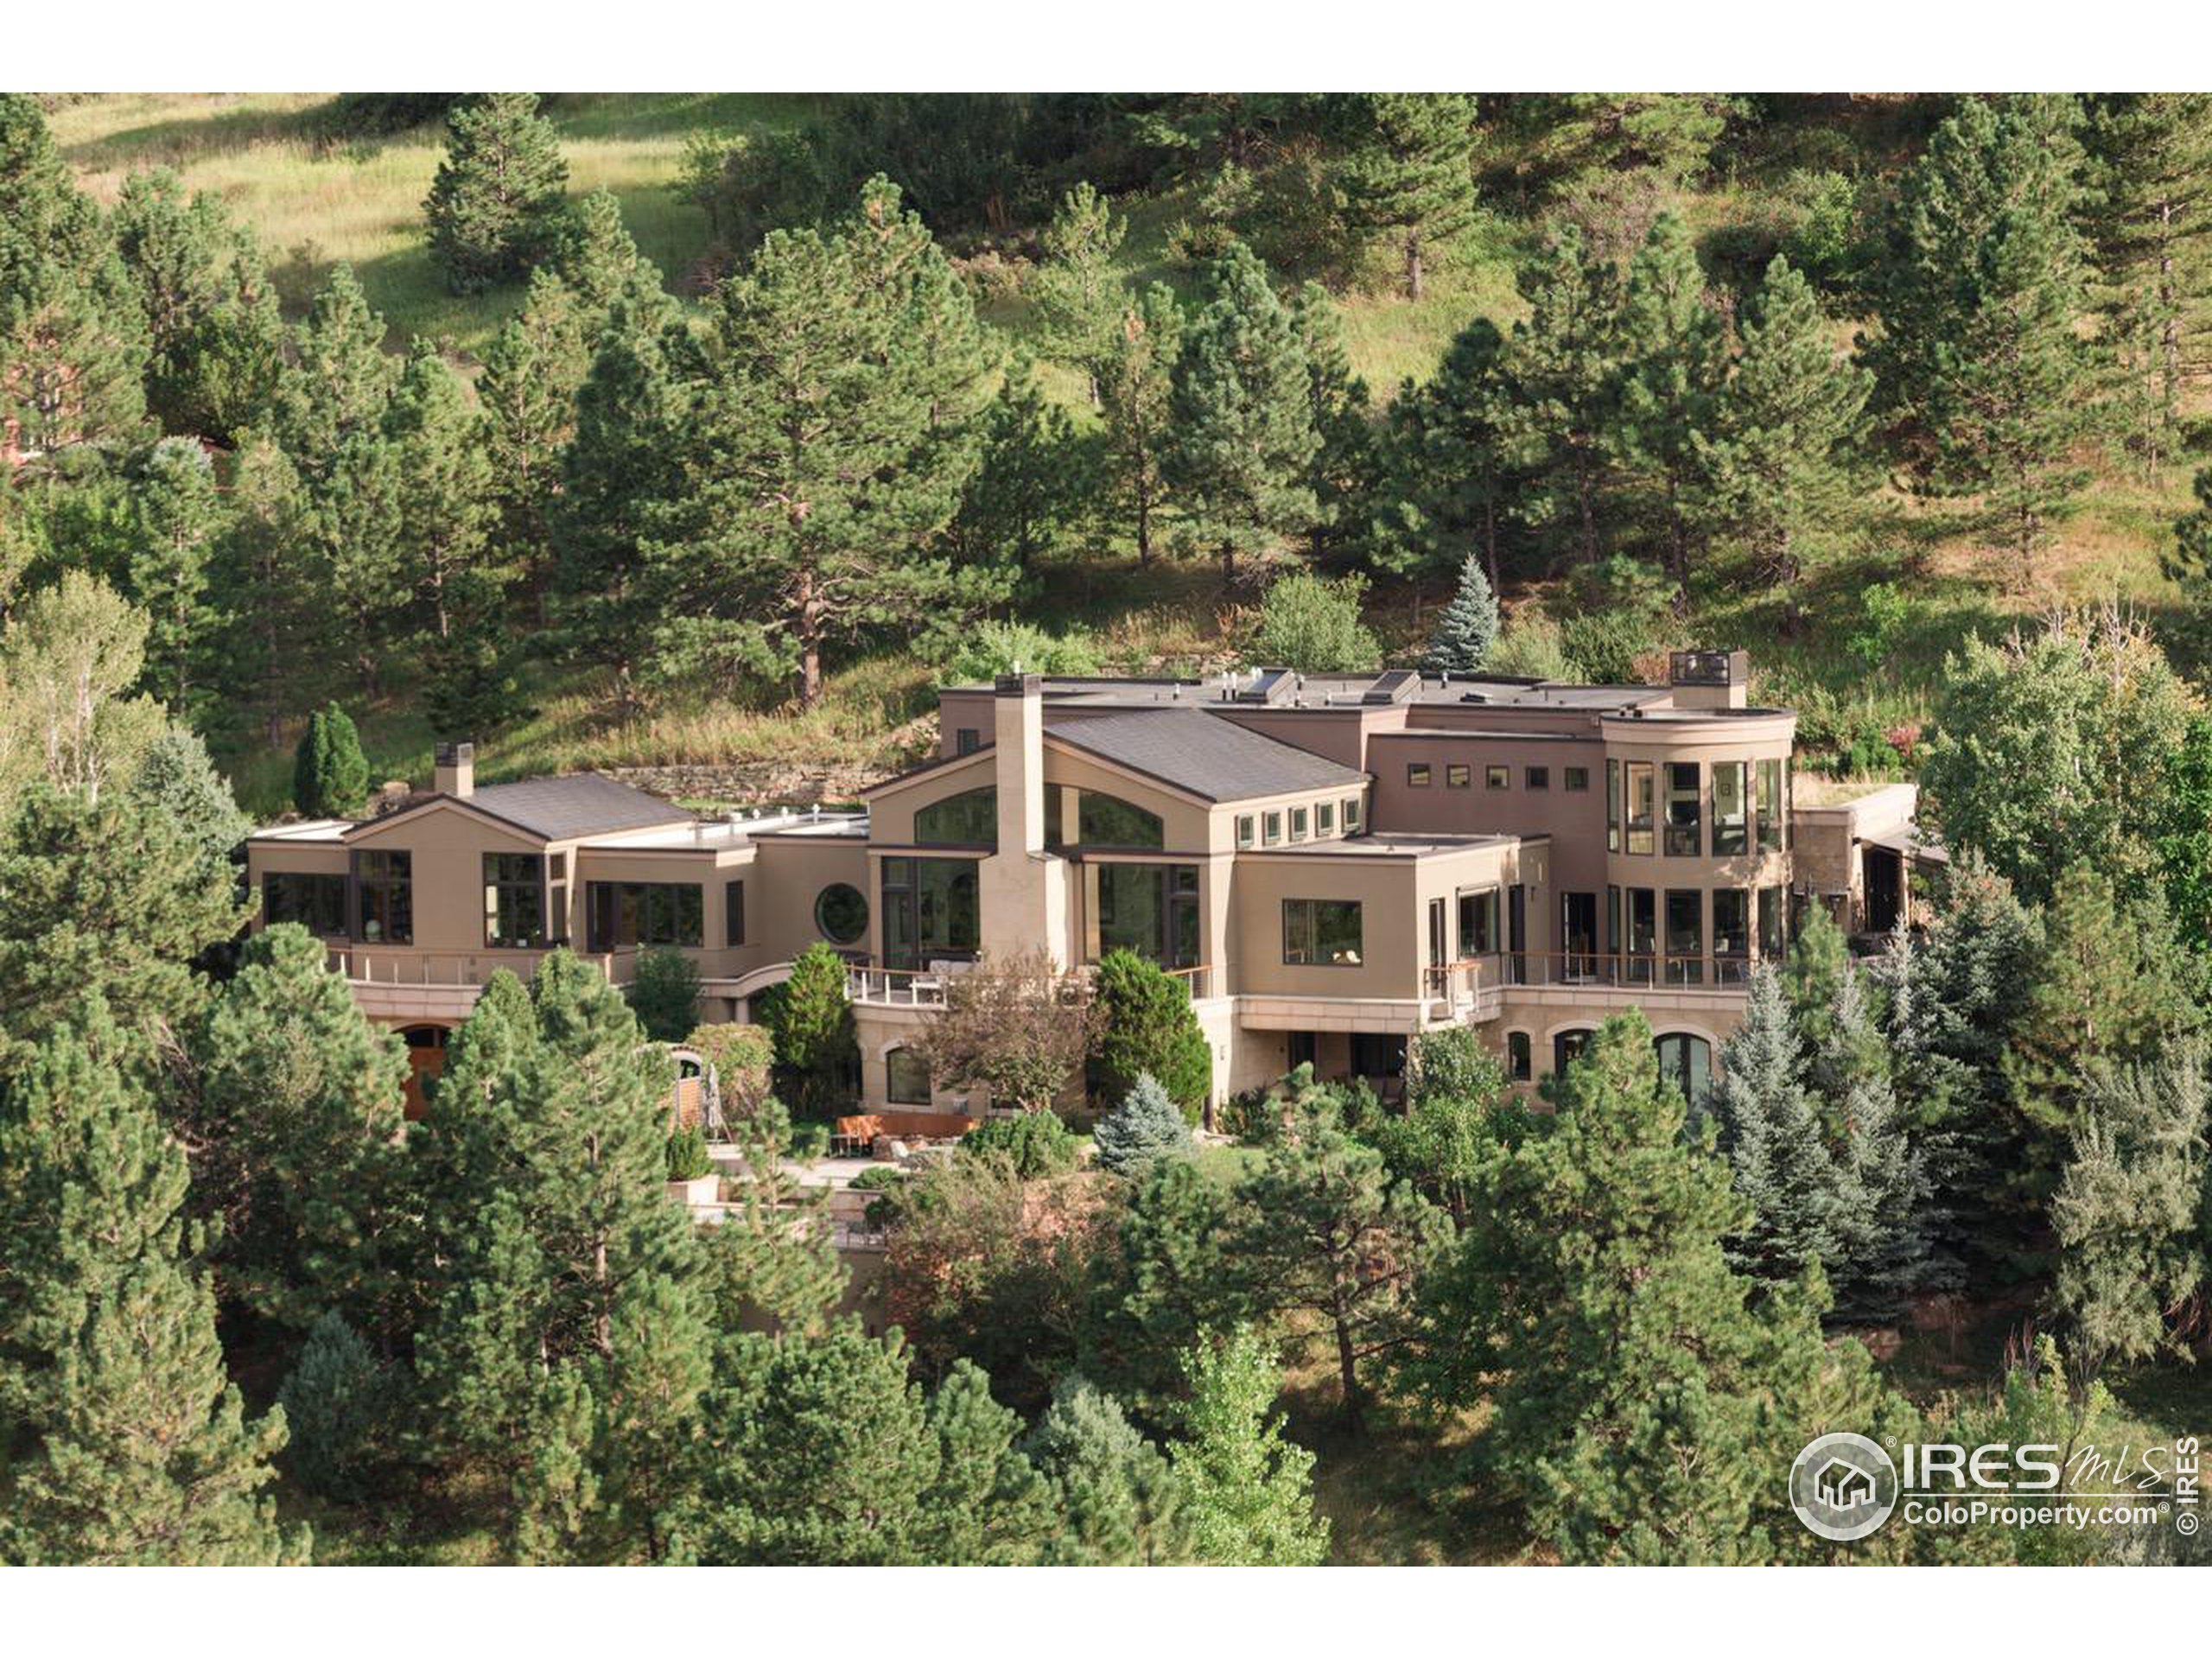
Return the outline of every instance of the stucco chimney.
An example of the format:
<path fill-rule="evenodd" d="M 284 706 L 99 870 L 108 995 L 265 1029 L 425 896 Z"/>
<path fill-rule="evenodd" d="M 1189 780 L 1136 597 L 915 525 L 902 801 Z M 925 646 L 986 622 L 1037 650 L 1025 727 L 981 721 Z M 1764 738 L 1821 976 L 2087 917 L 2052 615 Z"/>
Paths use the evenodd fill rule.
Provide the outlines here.
<path fill-rule="evenodd" d="M 437 744 L 435 750 L 434 787 L 437 792 L 458 798 L 468 798 L 474 793 L 474 751 L 472 742 L 447 741 Z"/>
<path fill-rule="evenodd" d="M 979 865 L 981 944 L 985 954 L 1001 958 L 1042 947 L 1058 968 L 1075 959 L 1070 930 L 1069 865 L 1046 850 L 1041 677 L 1016 674 L 1000 677 L 995 685 L 994 777 L 996 791 L 997 849 Z"/>
<path fill-rule="evenodd" d="M 999 851 L 1042 853 L 1046 842 L 1044 766 L 1042 745 L 1041 677 L 1033 673 L 998 676 L 995 683 L 995 721 L 996 806 Z"/>

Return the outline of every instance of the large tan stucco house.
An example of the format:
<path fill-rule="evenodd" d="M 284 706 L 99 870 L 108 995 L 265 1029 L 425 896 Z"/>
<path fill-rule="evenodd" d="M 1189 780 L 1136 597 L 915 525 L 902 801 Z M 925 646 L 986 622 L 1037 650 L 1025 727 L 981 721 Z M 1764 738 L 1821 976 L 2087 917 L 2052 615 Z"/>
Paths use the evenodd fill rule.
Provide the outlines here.
<path fill-rule="evenodd" d="M 1217 1097 L 1268 1083 L 1305 1060 L 1324 1076 L 1396 1077 L 1412 1034 L 1453 1023 L 1481 1029 L 1522 1082 L 1559 1069 L 1606 1014 L 1640 1005 L 1657 1035 L 1662 1059 L 1694 1091 L 1709 1081 L 1718 1044 L 1738 1024 L 1750 964 L 1778 953 L 1807 905 L 1823 904 L 1853 932 L 1885 932 L 1907 903 L 1912 866 L 1942 855 L 1919 836 L 1910 785 L 1834 787 L 1793 777 L 1794 715 L 1747 705 L 1741 652 L 1676 653 L 1668 684 L 1591 687 L 1407 671 L 1329 677 L 1271 670 L 1205 681 L 1016 677 L 941 691 L 939 754 L 865 791 L 865 812 L 765 811 L 709 819 L 594 774 L 476 786 L 467 744 L 442 747 L 433 790 L 366 821 L 289 823 L 254 835 L 247 849 L 260 922 L 299 921 L 322 936 L 371 1016 L 406 1033 L 419 1071 L 436 1069 L 444 1039 L 499 968 L 526 975 L 544 950 L 564 943 L 626 982 L 642 949 L 668 944 L 696 958 L 709 1019 L 739 1019 L 806 945 L 824 939 L 848 957 L 861 1046 L 860 1097 L 869 1108 L 965 1109 L 932 1086 L 910 1046 L 948 980 L 979 956 L 1042 947 L 1071 969 L 1128 945 L 1184 977 L 1213 1050 Z"/>

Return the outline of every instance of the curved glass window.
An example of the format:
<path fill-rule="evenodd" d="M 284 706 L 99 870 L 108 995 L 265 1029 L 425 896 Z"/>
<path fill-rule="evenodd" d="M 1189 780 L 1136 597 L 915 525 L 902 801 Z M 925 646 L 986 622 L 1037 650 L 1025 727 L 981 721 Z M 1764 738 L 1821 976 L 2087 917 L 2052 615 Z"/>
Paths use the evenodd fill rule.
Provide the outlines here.
<path fill-rule="evenodd" d="M 821 934 L 833 943 L 849 945 L 858 941 L 866 933 L 868 919 L 868 899 L 850 884 L 835 883 L 820 891 L 815 906 L 815 921 Z"/>
<path fill-rule="evenodd" d="M 996 846 L 996 801 L 995 786 L 986 786 L 944 798 L 917 810 L 913 821 L 913 840 L 919 845 Z"/>

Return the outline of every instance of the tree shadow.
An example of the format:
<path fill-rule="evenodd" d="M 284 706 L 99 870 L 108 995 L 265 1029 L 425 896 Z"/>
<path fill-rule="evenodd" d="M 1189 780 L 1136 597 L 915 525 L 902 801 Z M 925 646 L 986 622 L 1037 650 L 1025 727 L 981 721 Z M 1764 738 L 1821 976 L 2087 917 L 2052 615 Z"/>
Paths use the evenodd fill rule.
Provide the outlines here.
<path fill-rule="evenodd" d="M 73 165 L 88 170 L 144 169 L 162 166 L 181 168 L 210 156 L 233 153 L 268 143 L 313 142 L 324 136 L 322 116 L 331 99 L 296 110 L 276 110 L 247 105 L 181 116 L 135 126 L 62 147 L 64 156 Z"/>

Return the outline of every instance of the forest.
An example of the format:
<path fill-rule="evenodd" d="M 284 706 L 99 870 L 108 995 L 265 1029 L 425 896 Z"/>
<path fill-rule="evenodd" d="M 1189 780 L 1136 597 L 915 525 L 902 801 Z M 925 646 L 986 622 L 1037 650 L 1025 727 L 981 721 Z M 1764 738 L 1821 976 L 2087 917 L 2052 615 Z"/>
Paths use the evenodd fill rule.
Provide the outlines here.
<path fill-rule="evenodd" d="M 2212 591 L 2212 96 L 916 95 L 695 99 L 486 93 L 233 99 L 0 98 L 0 1558 L 11 1561 L 620 1563 L 2151 1562 L 2202 1557 L 2171 1525 L 1894 1529 L 1846 1548 L 1796 1524 L 1785 1472 L 1815 1433 L 2088 1446 L 2198 1433 L 2212 1282 L 2212 736 L 2202 630 Z M 1189 1010 L 1132 958 L 1076 1020 L 1005 963 L 933 1025 L 932 1054 L 1006 1102 L 1045 1102 L 1090 1068 L 1096 1119 L 996 1118 L 936 1169 L 876 1182 L 880 1319 L 853 1318 L 828 1231 L 788 1170 L 818 1153 L 852 1039 L 842 965 L 810 952 L 758 1027 L 695 1030 L 679 971 L 623 993 L 566 952 L 487 987 L 418 1123 L 398 1121 L 405 1058 L 296 926 L 250 935 L 238 849 L 253 822 L 360 810 L 381 779 L 424 779 L 434 740 L 483 744 L 490 775 L 687 765 L 727 779 L 700 798 L 832 801 L 935 747 L 934 686 L 1004 671 L 1353 671 L 1417 661 L 1578 683 L 1652 680 L 1672 648 L 1752 645 L 1756 702 L 1796 709 L 1802 769 L 1913 781 L 1951 859 L 1895 935 L 1859 954 L 1813 910 L 1783 964 L 1760 968 L 1710 1094 L 1685 1100 L 1628 1013 L 1534 1102 L 1466 1029 L 1418 1039 L 1402 1105 L 1296 1071 L 1192 1134 Z M 695 1229 L 664 1192 L 700 1155 L 667 1129 L 668 1041 L 728 1043 L 743 1168 L 721 1226 Z"/>

